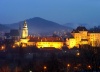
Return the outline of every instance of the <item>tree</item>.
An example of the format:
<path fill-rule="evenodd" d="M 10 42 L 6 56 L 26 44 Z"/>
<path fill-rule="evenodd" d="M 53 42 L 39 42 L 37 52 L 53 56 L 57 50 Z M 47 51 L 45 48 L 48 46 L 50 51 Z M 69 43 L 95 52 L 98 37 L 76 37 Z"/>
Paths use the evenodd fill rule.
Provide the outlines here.
<path fill-rule="evenodd" d="M 50 59 L 51 60 L 47 61 L 47 72 L 66 72 L 66 63 L 61 60 L 57 58 L 55 54 L 53 54 Z"/>

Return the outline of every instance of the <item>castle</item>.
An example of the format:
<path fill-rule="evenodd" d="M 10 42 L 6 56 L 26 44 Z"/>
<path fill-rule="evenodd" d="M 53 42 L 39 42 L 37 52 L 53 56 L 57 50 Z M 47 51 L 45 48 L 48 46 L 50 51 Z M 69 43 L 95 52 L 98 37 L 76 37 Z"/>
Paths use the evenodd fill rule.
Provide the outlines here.
<path fill-rule="evenodd" d="M 53 36 L 49 37 L 39 37 L 29 36 L 28 33 L 28 29 L 26 21 L 25 21 L 23 25 L 23 27 L 20 32 L 21 38 L 20 37 L 19 41 L 15 42 L 15 45 L 19 45 L 18 46 L 22 45 L 22 47 L 31 46 L 36 46 L 38 48 L 50 48 L 48 47 L 53 48 L 61 49 L 63 45 L 63 42 L 61 38 L 59 37 L 51 37 Z"/>
<path fill-rule="evenodd" d="M 78 47 L 80 46 L 78 45 L 89 45 L 93 47 L 99 47 L 100 45 L 100 37 L 99 39 L 100 35 L 100 32 L 96 30 L 94 30 L 90 31 L 85 28 L 86 27 L 80 26 L 75 29 L 73 29 L 73 31 L 71 33 L 72 36 L 71 37 L 66 39 L 66 43 L 69 48 Z"/>
<path fill-rule="evenodd" d="M 61 49 L 65 44 L 69 49 L 75 47 L 79 48 L 79 46 L 88 45 L 92 46 L 93 47 L 100 47 L 100 37 L 99 39 L 100 35 L 100 32 L 97 30 L 87 30 L 84 26 L 80 26 L 75 29 L 74 28 L 70 34 L 70 37 L 67 37 L 65 42 L 62 37 L 55 37 L 51 36 L 47 37 L 35 37 L 28 34 L 28 29 L 26 21 L 25 21 L 21 30 L 19 29 L 20 36 L 19 37 L 18 36 L 19 35 L 13 32 L 19 32 L 17 30 L 13 30 L 13 31 L 11 29 L 11 33 L 12 35 L 13 33 L 12 38 L 16 39 L 17 36 L 18 37 L 18 40 L 16 41 L 15 42 L 15 46 L 19 46 L 22 45 L 22 47 L 31 46 L 36 46 L 38 48 L 52 48 Z"/>

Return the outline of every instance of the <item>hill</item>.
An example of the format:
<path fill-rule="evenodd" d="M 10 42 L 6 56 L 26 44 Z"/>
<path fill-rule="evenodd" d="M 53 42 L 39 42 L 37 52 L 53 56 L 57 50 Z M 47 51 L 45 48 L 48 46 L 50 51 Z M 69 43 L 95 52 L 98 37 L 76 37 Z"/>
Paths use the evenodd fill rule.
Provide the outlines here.
<path fill-rule="evenodd" d="M 50 32 L 59 31 L 64 30 L 68 31 L 72 29 L 69 27 L 64 26 L 54 22 L 47 20 L 44 19 L 39 17 L 35 17 L 33 18 L 27 19 L 26 21 L 28 25 L 29 32 L 33 33 L 37 33 Z M 17 29 L 19 28 L 19 26 L 20 24 L 22 28 L 22 26 L 24 22 L 25 21 L 20 21 L 20 22 L 7 25 L 9 27 Z"/>
<path fill-rule="evenodd" d="M 90 23 L 92 24 L 88 23 L 67 23 L 63 25 L 66 26 L 70 28 L 77 28 L 79 26 L 84 26 L 89 29 L 95 26 L 98 26 L 98 24 L 96 24 Z"/>
<path fill-rule="evenodd" d="M 10 29 L 11 28 L 3 24 L 0 24 L 0 31 L 3 31 L 8 32 Z"/>

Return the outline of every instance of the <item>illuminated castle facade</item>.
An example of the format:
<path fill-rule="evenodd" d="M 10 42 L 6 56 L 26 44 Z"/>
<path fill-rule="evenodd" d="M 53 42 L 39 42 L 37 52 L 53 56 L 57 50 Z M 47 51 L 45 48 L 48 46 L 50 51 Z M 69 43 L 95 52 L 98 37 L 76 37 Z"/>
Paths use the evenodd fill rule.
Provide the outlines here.
<path fill-rule="evenodd" d="M 22 47 L 31 46 L 36 46 L 38 48 L 52 48 L 61 49 L 65 44 L 66 43 L 67 47 L 70 48 L 76 47 L 79 48 L 79 46 L 88 45 L 92 46 L 93 47 L 100 47 L 100 31 L 96 30 L 87 30 L 85 27 L 81 26 L 77 27 L 77 28 L 72 30 L 70 37 L 66 38 L 66 41 L 65 43 L 62 37 L 57 37 L 59 36 L 55 37 L 51 36 L 45 37 L 36 37 L 28 35 L 28 29 L 26 21 L 25 21 L 22 28 L 20 32 L 20 39 L 18 36 L 18 39 L 15 43 L 15 45 L 19 46 L 22 45 Z M 13 33 L 18 31 L 14 30 L 10 32 L 12 33 L 10 34 L 15 34 Z M 16 36 L 14 35 L 12 35 L 12 39 L 13 37 L 16 38 Z"/>
<path fill-rule="evenodd" d="M 71 35 L 71 37 L 66 39 L 66 43 L 69 48 L 78 47 L 80 46 L 78 45 L 89 45 L 95 47 L 97 46 L 98 48 L 100 45 L 100 37 L 99 39 L 100 35 L 100 32 L 96 31 L 88 31 L 85 27 L 81 26 L 78 27 L 71 32 L 72 37 Z"/>
<path fill-rule="evenodd" d="M 36 37 L 28 35 L 28 29 L 26 21 L 25 21 L 22 28 L 21 32 L 21 36 L 20 41 L 16 42 L 16 44 L 20 46 L 21 45 L 23 46 L 21 47 L 32 46 L 36 46 L 38 48 L 52 48 L 61 49 L 63 45 L 63 42 L 61 38 L 59 37 L 51 37 L 53 36 L 49 37 Z"/>

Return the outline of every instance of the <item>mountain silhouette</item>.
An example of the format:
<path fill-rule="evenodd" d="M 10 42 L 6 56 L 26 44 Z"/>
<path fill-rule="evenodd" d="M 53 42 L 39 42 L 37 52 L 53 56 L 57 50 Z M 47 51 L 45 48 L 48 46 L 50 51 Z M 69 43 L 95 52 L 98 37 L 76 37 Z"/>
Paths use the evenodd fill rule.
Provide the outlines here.
<path fill-rule="evenodd" d="M 10 32 L 9 31 L 10 29 L 11 28 L 3 24 L 0 24 L 0 31 Z"/>
<path fill-rule="evenodd" d="M 52 21 L 47 20 L 39 17 L 35 17 L 33 18 L 27 19 L 26 21 L 28 25 L 29 32 L 34 33 L 39 33 L 48 32 L 52 32 L 57 31 L 66 30 L 67 31 L 72 29 L 69 27 L 64 26 Z M 20 21 L 20 22 L 7 25 L 7 24 L 5 25 L 13 29 L 18 29 L 20 25 L 22 28 L 24 21 Z"/>

